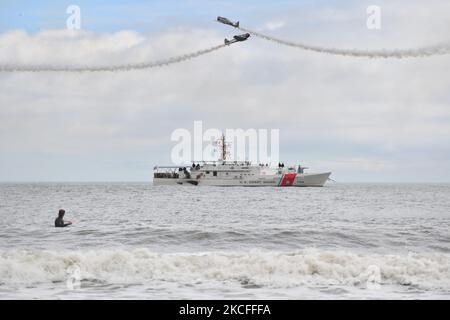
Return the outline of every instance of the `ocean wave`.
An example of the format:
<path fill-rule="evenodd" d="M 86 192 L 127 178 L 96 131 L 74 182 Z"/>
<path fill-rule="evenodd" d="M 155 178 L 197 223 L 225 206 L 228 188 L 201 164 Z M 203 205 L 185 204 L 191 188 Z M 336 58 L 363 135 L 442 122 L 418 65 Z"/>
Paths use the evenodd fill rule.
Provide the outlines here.
<path fill-rule="evenodd" d="M 109 250 L 105 249 L 78 251 L 44 251 L 6 250 L 0 251 L 0 285 L 62 282 L 66 280 L 74 268 L 78 268 L 81 281 L 88 281 L 106 283 L 143 283 L 160 280 L 187 283 L 195 283 L 207 281 L 237 282 L 249 287 L 286 287 L 324 285 L 343 285 L 359 287 L 369 284 L 410 286 L 425 290 L 437 290 L 450 291 L 450 255 L 441 253 L 412 253 L 400 255 L 361 254 L 345 251 L 336 251 L 316 249 L 310 249 L 288 252 L 258 250 L 191 253 L 157 253 L 143 248 L 130 250 L 122 249 Z"/>

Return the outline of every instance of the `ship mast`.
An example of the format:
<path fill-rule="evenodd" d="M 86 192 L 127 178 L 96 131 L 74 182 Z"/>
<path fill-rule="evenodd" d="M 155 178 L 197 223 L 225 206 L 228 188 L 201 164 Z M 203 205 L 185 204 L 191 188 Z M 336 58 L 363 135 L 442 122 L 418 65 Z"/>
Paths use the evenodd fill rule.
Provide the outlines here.
<path fill-rule="evenodd" d="M 223 133 L 220 139 L 219 138 L 218 144 L 220 148 L 220 156 L 219 161 L 226 161 L 226 160 L 228 153 L 227 148 L 227 144 L 225 139 L 225 135 Z"/>

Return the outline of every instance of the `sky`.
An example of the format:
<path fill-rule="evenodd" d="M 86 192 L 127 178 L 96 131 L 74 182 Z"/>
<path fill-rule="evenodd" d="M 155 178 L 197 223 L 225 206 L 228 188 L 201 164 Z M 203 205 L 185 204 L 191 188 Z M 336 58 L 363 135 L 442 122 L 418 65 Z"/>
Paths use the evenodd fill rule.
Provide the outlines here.
<path fill-rule="evenodd" d="M 151 181 L 153 165 L 170 164 L 171 149 L 176 145 L 170 138 L 172 132 L 180 127 L 193 131 L 194 120 L 202 120 L 205 128 L 280 129 L 280 157 L 286 163 L 307 165 L 311 172 L 333 171 L 332 178 L 340 182 L 450 182 L 450 56 L 407 59 L 369 59 L 325 55 L 282 46 L 253 37 L 249 40 L 189 61 L 156 69 L 114 73 L 0 73 L 0 181 Z M 219 15 L 240 21 L 242 26 L 288 40 L 336 48 L 365 49 L 411 48 L 450 42 L 450 4 L 447 0 L 421 1 L 417 0 L 403 1 L 217 1 L 14 1 L 2 0 L 0 4 L 0 64 L 101 65 L 153 61 L 215 46 L 238 31 L 213 21 Z M 81 8 L 81 31 L 66 30 L 67 8 L 71 4 Z M 381 7 L 381 30 L 367 29 L 367 8 L 370 4 Z"/>

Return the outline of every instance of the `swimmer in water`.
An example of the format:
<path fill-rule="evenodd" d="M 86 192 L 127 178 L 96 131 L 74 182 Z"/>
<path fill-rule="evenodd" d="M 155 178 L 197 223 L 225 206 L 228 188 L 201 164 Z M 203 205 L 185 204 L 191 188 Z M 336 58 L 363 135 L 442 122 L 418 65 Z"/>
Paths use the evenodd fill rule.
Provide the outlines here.
<path fill-rule="evenodd" d="M 66 227 L 72 224 L 73 223 L 69 221 L 65 223 L 63 218 L 65 213 L 65 210 L 61 209 L 59 212 L 58 216 L 55 220 L 55 227 Z"/>

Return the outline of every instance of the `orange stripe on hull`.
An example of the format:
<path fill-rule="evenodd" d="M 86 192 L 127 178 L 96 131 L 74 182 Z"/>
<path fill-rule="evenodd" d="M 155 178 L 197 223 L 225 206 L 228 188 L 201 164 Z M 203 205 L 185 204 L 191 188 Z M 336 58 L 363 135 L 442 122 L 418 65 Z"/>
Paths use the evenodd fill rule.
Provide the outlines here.
<path fill-rule="evenodd" d="M 292 186 L 294 184 L 297 173 L 288 173 L 284 174 L 282 179 L 279 185 L 280 186 Z"/>

